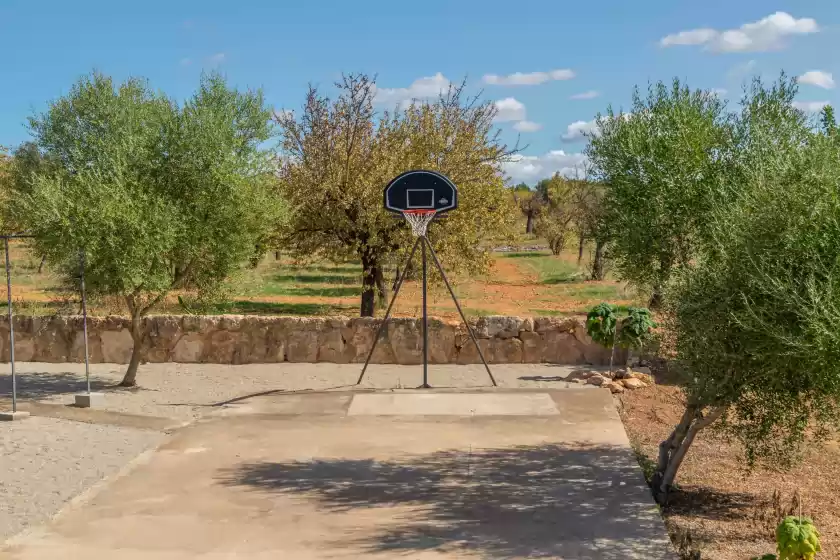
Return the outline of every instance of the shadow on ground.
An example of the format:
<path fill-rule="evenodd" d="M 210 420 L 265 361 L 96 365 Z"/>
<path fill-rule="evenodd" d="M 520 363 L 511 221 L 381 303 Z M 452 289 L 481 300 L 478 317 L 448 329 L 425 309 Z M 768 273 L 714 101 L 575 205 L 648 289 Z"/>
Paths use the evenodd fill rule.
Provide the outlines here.
<path fill-rule="evenodd" d="M 62 394 L 82 392 L 87 390 L 85 378 L 69 373 L 26 372 L 16 374 L 17 398 L 27 400 L 38 400 Z M 118 388 L 115 383 L 107 383 L 100 380 L 91 379 L 91 390 L 96 392 L 119 390 L 131 390 Z M 1 374 L 0 379 L 0 397 L 11 397 L 12 387 L 12 379 L 10 374 Z"/>
<path fill-rule="evenodd" d="M 444 552 L 467 551 L 489 558 L 542 558 L 546 557 L 615 559 L 640 558 L 650 560 L 670 557 L 664 526 L 643 485 L 643 478 L 629 450 L 620 447 L 575 444 L 514 447 L 476 451 L 448 450 L 399 462 L 366 460 L 318 460 L 303 462 L 246 464 L 219 475 L 225 485 L 304 495 L 319 502 L 319 506 L 333 512 L 367 508 L 409 506 L 408 514 L 401 510 L 391 518 L 392 524 L 351 542 L 337 544 L 358 546 L 368 553 L 401 554 L 430 550 Z"/>

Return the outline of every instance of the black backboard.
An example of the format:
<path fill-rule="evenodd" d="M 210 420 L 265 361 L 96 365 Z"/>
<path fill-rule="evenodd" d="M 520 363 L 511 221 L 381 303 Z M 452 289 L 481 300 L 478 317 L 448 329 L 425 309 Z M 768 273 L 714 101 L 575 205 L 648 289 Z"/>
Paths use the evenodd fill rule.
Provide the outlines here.
<path fill-rule="evenodd" d="M 391 181 L 384 189 L 384 208 L 392 212 L 399 213 L 409 210 L 435 210 L 438 214 L 457 208 L 457 188 L 448 178 L 439 173 L 426 170 L 412 170 L 401 174 Z"/>

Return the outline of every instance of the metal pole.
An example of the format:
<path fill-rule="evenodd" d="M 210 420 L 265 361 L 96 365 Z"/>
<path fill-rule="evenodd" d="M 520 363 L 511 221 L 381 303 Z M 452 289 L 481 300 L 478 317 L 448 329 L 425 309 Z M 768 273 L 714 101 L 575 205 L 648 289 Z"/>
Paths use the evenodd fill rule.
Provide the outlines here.
<path fill-rule="evenodd" d="M 80 250 L 80 282 L 82 306 L 84 339 L 85 368 L 87 391 L 89 397 L 91 392 L 89 369 L 89 358 L 88 337 L 86 303 L 85 272 L 85 254 L 84 250 Z"/>
<path fill-rule="evenodd" d="M 12 304 L 11 285 L 11 274 L 9 250 L 9 238 L 4 236 L 5 260 L 5 264 L 7 280 L 7 299 L 9 323 L 10 335 L 10 361 L 12 381 L 12 413 L 17 412 L 16 377 L 14 351 L 14 332 Z"/>
<path fill-rule="evenodd" d="M 357 385 L 361 383 L 382 332 L 390 316 L 391 310 L 399 292 L 401 286 L 407 274 L 412 259 L 421 240 L 419 236 L 411 250 L 401 275 L 394 289 L 394 293 L 388 307 L 385 315 L 376 333 L 372 346 L 366 359 L 362 370 L 356 384 Z"/>
<path fill-rule="evenodd" d="M 481 349 L 477 339 L 473 331 L 462 310 L 458 300 L 445 274 L 442 266 L 431 244 L 428 239 L 424 238 L 430 253 L 437 267 L 452 298 L 461 317 L 464 322 L 469 333 L 475 345 L 484 366 L 492 382 L 493 386 L 497 386 L 497 382 L 492 374 Z"/>
<path fill-rule="evenodd" d="M 428 241 L 425 235 L 423 235 L 422 254 L 422 317 L 423 339 L 423 383 L 420 388 L 431 388 L 428 382 L 428 327 L 427 300 L 427 264 L 426 247 Z"/>

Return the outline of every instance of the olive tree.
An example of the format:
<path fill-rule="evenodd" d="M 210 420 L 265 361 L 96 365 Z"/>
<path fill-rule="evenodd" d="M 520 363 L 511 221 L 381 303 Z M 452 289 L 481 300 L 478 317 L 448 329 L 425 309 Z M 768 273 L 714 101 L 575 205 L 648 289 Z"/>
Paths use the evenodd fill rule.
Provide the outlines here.
<path fill-rule="evenodd" d="M 288 222 L 280 229 L 281 244 L 299 257 L 319 256 L 337 260 L 352 258 L 361 261 L 362 283 L 361 316 L 374 316 L 376 293 L 385 300 L 384 264 L 400 259 L 411 244 L 410 232 L 404 223 L 382 209 L 383 187 L 395 176 L 409 169 L 425 168 L 446 174 L 459 188 L 459 208 L 431 226 L 428 235 L 450 270 L 477 273 L 487 268 L 490 254 L 482 242 L 510 235 L 515 224 L 517 211 L 504 182 L 503 164 L 513 152 L 498 140 L 499 132 L 492 124 L 497 110 L 493 104 L 465 98 L 462 85 L 452 87 L 433 102 L 416 102 L 379 113 L 374 109 L 375 81 L 366 75 L 348 75 L 336 84 L 338 95 L 333 100 L 311 87 L 301 112 L 282 112 L 276 116 L 282 133 L 281 149 L 285 160 L 280 174 L 282 194 L 292 208 Z"/>
<path fill-rule="evenodd" d="M 219 75 L 204 76 L 196 93 L 181 105 L 150 89 L 144 80 L 130 79 L 116 86 L 109 77 L 96 73 L 79 80 L 67 95 L 51 103 L 47 111 L 29 119 L 34 142 L 46 158 L 55 163 L 30 176 L 15 199 L 14 213 L 35 234 L 34 247 L 68 277 L 78 274 L 79 252 L 84 251 L 86 262 L 86 284 L 91 293 L 118 296 L 126 303 L 134 346 L 122 386 L 135 385 L 144 334 L 143 319 L 173 288 L 211 289 L 245 261 L 279 215 L 272 161 L 259 145 L 271 137 L 270 113 L 260 92 L 231 90 Z"/>
<path fill-rule="evenodd" d="M 659 500 L 664 501 L 690 446 L 700 431 L 713 425 L 742 445 L 749 465 L 764 459 L 778 466 L 789 465 L 806 442 L 823 435 L 840 420 L 840 255 L 840 198 L 836 195 L 840 177 L 839 145 L 831 112 L 823 114 L 823 132 L 812 131 L 803 113 L 792 105 L 797 85 L 783 77 L 770 88 L 756 80 L 745 97 L 738 121 L 737 167 L 727 181 L 729 199 L 717 205 L 709 217 L 708 236 L 694 266 L 679 271 L 670 300 L 670 328 L 676 336 L 677 362 L 684 373 L 685 411 L 670 436 L 661 443 L 652 489 Z"/>
<path fill-rule="evenodd" d="M 571 232 L 575 215 L 575 211 L 572 203 L 576 188 L 575 182 L 564 177 L 558 173 L 548 180 L 540 181 L 540 192 L 544 202 L 535 225 L 535 233 L 547 241 L 550 249 L 554 255 L 560 255 L 565 247 Z"/>
<path fill-rule="evenodd" d="M 604 219 L 612 233 L 611 253 L 620 277 L 651 291 L 650 307 L 657 307 L 662 303 L 664 291 L 673 270 L 686 265 L 695 257 L 698 240 L 720 186 L 720 176 L 727 165 L 731 135 L 724 103 L 713 93 L 689 88 L 675 79 L 670 89 L 662 82 L 649 86 L 647 96 L 643 98 L 637 88 L 634 92 L 631 112 L 626 114 L 610 108 L 596 119 L 598 127 L 585 150 L 592 168 L 593 179 L 606 186 Z"/>

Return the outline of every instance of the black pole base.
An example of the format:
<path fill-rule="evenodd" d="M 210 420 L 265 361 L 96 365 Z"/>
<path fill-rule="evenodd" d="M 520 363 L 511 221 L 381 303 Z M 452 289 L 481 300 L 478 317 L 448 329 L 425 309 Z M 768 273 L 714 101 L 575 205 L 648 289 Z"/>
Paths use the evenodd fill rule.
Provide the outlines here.
<path fill-rule="evenodd" d="M 417 389 L 429 389 L 433 388 L 432 386 L 427 383 L 424 383 L 417 387 Z"/>

